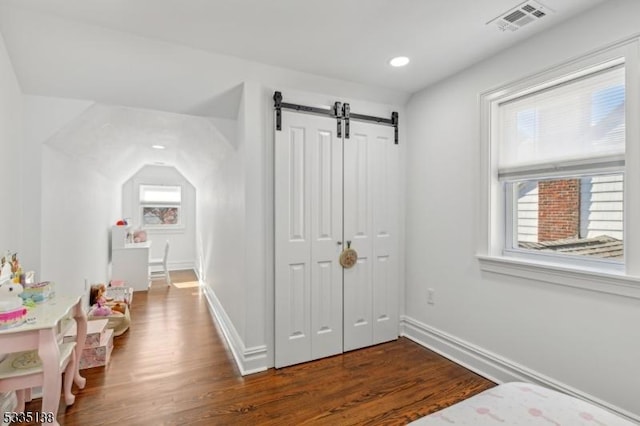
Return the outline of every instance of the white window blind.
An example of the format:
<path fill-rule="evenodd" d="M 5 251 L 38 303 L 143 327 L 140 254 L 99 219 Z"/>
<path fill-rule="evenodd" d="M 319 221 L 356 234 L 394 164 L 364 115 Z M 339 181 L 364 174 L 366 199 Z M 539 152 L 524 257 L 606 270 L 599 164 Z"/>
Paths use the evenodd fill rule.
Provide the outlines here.
<path fill-rule="evenodd" d="M 181 204 L 181 186 L 147 185 L 140 185 L 140 203 L 145 204 Z"/>
<path fill-rule="evenodd" d="M 522 177 L 548 177 L 566 174 L 618 170 L 624 167 L 625 137 L 625 74 L 624 65 L 618 65 L 527 94 L 498 104 L 498 176 L 502 181 Z"/>

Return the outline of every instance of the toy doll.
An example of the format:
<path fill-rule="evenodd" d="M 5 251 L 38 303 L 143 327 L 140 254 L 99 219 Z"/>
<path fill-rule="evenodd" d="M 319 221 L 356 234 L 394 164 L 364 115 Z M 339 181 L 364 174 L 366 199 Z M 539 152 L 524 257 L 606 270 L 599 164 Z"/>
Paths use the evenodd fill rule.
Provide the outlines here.
<path fill-rule="evenodd" d="M 91 286 L 90 295 L 90 304 L 93 308 L 92 315 L 97 316 L 108 316 L 112 314 L 112 309 L 105 303 L 107 302 L 105 297 L 106 287 L 104 284 L 97 284 Z"/>

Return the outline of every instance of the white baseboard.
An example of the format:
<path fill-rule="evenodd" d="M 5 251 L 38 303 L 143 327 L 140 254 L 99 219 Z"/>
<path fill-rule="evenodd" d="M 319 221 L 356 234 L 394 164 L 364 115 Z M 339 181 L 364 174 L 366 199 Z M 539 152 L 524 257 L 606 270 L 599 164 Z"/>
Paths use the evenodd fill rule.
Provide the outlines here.
<path fill-rule="evenodd" d="M 206 285 L 201 285 L 206 297 L 209 310 L 213 320 L 215 320 L 222 330 L 225 338 L 232 352 L 235 361 L 242 375 L 247 375 L 267 370 L 267 349 L 265 345 L 246 348 L 240 336 L 237 332 L 226 312 L 212 289 Z"/>
<path fill-rule="evenodd" d="M 407 316 L 402 316 L 401 321 L 401 335 L 439 354 L 496 383 L 502 383 L 516 381 L 535 383 L 590 402 L 624 417 L 633 422 L 640 422 L 640 416 L 620 408 L 535 371 L 518 364 L 498 355 Z"/>
<path fill-rule="evenodd" d="M 167 266 L 170 271 L 179 270 L 193 270 L 195 267 L 195 262 L 192 260 L 188 260 L 186 261 L 168 261 Z"/>
<path fill-rule="evenodd" d="M 195 270 L 195 261 L 168 261 L 167 265 L 168 271 L 191 270 Z M 158 272 L 162 271 L 162 266 L 155 266 L 150 268 L 152 272 Z"/>

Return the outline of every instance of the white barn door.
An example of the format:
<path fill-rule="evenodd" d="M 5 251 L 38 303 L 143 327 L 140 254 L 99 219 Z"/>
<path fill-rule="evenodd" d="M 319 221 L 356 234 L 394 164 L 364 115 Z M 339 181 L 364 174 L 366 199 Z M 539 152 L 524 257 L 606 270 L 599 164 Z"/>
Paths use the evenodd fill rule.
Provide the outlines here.
<path fill-rule="evenodd" d="M 342 231 L 342 139 L 336 137 L 336 121 L 328 118 L 282 111 L 282 130 L 275 133 L 275 322 L 276 335 L 275 366 L 280 367 L 342 353 L 342 268 L 338 261 Z"/>
<path fill-rule="evenodd" d="M 387 126 L 351 121 L 351 137 L 344 141 L 344 238 L 359 255 L 355 267 L 344 270 L 344 352 L 396 339 L 398 335 L 398 237 L 398 145 L 394 144 L 394 129 Z"/>
<path fill-rule="evenodd" d="M 275 367 L 281 367 L 320 358 L 395 339 L 398 335 L 398 261 L 397 257 L 398 199 L 398 146 L 394 144 L 394 128 L 386 126 L 351 121 L 351 138 L 344 139 L 336 137 L 336 118 L 282 111 L 282 130 L 275 133 Z M 348 239 L 358 254 L 357 265 L 344 270 L 339 263 L 339 256 Z"/>

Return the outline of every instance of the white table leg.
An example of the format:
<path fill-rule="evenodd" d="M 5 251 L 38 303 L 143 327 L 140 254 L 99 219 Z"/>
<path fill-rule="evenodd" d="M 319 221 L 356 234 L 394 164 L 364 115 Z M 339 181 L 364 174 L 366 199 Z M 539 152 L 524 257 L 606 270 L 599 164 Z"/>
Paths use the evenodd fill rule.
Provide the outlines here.
<path fill-rule="evenodd" d="M 54 424 L 58 426 L 57 419 L 57 414 L 60 397 L 61 387 L 61 375 L 59 370 L 60 354 L 54 329 L 49 328 L 40 330 L 38 353 L 42 363 L 43 373 L 42 404 L 41 413 L 52 413 L 55 420 Z"/>
<path fill-rule="evenodd" d="M 65 402 L 67 406 L 74 404 L 75 400 L 75 395 L 73 395 L 71 391 L 75 375 L 76 362 L 76 358 L 75 347 L 70 356 L 71 357 L 65 370 L 63 385 L 63 391 Z"/>
<path fill-rule="evenodd" d="M 75 351 L 74 372 L 74 381 L 80 390 L 86 386 L 86 379 L 80 375 L 79 369 L 80 361 L 85 345 L 87 329 L 87 319 L 83 309 L 82 308 L 82 298 L 76 305 L 74 309 L 74 317 L 76 321 L 77 335 L 76 345 L 74 351 Z"/>

